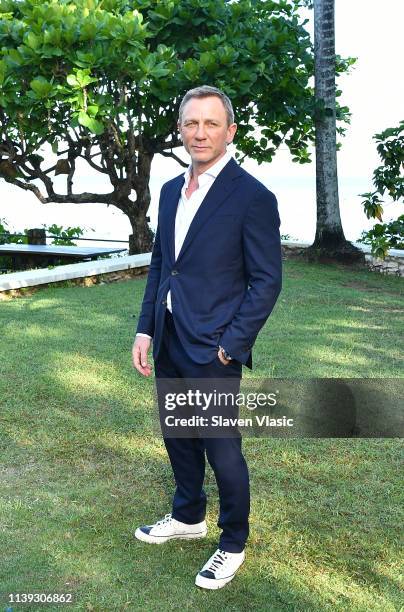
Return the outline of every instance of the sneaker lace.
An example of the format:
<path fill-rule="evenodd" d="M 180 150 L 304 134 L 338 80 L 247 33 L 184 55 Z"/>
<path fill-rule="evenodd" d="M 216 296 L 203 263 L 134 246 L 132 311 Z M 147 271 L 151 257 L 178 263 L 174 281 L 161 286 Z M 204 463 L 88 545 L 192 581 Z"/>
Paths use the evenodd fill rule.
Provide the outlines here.
<path fill-rule="evenodd" d="M 228 554 L 224 551 L 219 549 L 219 550 L 214 556 L 208 568 L 206 569 L 209 571 L 215 571 L 221 567 L 222 567 L 224 563 L 228 558 Z"/>
<path fill-rule="evenodd" d="M 165 515 L 164 518 L 156 522 L 156 525 L 161 525 L 169 523 L 172 519 L 171 513 L 169 513 Z"/>

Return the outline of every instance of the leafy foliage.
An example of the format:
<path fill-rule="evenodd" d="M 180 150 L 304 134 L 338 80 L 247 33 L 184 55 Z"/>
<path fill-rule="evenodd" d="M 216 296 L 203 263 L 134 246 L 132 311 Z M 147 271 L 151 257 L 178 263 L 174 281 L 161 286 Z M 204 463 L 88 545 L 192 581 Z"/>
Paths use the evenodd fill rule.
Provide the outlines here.
<path fill-rule="evenodd" d="M 42 226 L 45 230 L 53 239 L 50 244 L 56 245 L 75 246 L 73 239 L 78 238 L 84 234 L 84 228 L 78 227 L 70 227 L 64 228 L 55 224 L 48 226 L 44 225 Z M 0 244 L 28 244 L 28 230 L 26 227 L 23 232 L 14 232 L 10 231 L 6 219 L 0 219 Z M 8 255 L 0 256 L 0 270 L 7 272 L 12 268 L 12 257 Z"/>
<path fill-rule="evenodd" d="M 377 223 L 371 230 L 362 233 L 362 236 L 359 241 L 372 247 L 372 253 L 377 257 L 384 259 L 389 249 L 404 249 L 404 215 L 401 215 L 395 220 L 383 224 Z"/>
<path fill-rule="evenodd" d="M 24 233 L 14 232 L 16 233 L 10 231 L 7 221 L 3 218 L 4 219 L 0 219 L 0 244 L 12 243 L 15 244 L 28 244 L 27 230 L 24 230 Z"/>
<path fill-rule="evenodd" d="M 181 146 L 176 125 L 180 100 L 188 89 L 203 84 L 214 85 L 224 90 L 233 100 L 238 125 L 237 146 L 239 158 L 249 156 L 260 162 L 271 161 L 281 142 L 288 146 L 295 162 L 310 162 L 308 148 L 314 139 L 314 116 L 317 110 L 312 84 L 314 65 L 310 38 L 298 13 L 299 2 L 286 0 L 236 0 L 232 2 L 212 0 L 39 0 L 0 0 L 0 176 L 7 181 L 32 192 L 43 202 L 102 202 L 116 206 L 128 216 L 134 229 L 139 230 L 138 216 L 141 209 L 144 219 L 150 200 L 148 188 L 151 159 L 156 152 L 179 160 L 173 149 Z M 107 193 L 75 193 L 72 185 L 79 158 L 85 159 L 91 168 L 108 176 L 113 189 Z M 41 150 L 45 143 L 50 143 L 55 160 L 47 168 Z M 52 174 L 66 176 L 66 193 L 56 192 Z M 339 72 L 346 70 L 349 60 L 338 60 Z M 339 117 L 347 119 L 347 109 L 341 107 Z M 128 196 L 136 192 L 136 202 Z"/>
<path fill-rule="evenodd" d="M 52 242 L 49 244 L 71 246 L 76 246 L 72 239 L 78 239 L 84 234 L 84 228 L 78 227 L 65 227 L 54 224 L 48 226 L 44 224 L 42 225 L 49 237 L 53 238 Z M 23 232 L 11 232 L 9 228 L 6 219 L 0 219 L 0 244 L 10 243 L 17 244 L 28 244 L 28 229 L 25 228 Z"/>
<path fill-rule="evenodd" d="M 404 201 L 404 121 L 401 121 L 398 127 L 389 128 L 373 137 L 378 142 L 377 151 L 383 163 L 373 172 L 373 181 L 376 191 L 359 194 L 366 199 L 362 202 L 367 218 L 377 218 L 381 223 L 383 219 L 383 196 L 387 195 L 394 201 Z M 404 249 L 404 214 L 390 222 L 376 224 L 369 232 L 363 232 L 359 241 L 372 246 L 372 253 L 378 257 L 384 258 L 389 248 Z"/>
<path fill-rule="evenodd" d="M 52 235 L 53 239 L 51 244 L 55 245 L 76 246 L 72 239 L 77 239 L 84 234 L 84 230 L 79 227 L 70 227 L 64 228 L 55 224 L 49 226 L 43 225 L 48 234 Z"/>

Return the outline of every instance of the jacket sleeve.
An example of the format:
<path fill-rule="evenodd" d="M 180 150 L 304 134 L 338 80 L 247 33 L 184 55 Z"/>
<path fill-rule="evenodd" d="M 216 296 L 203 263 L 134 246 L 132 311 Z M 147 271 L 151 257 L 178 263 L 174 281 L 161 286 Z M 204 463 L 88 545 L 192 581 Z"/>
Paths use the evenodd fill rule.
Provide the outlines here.
<path fill-rule="evenodd" d="M 156 298 L 160 282 L 161 272 L 162 257 L 160 239 L 160 220 L 158 222 L 148 275 L 147 282 L 142 304 L 136 332 L 146 334 L 152 338 L 154 334 L 155 316 L 155 306 Z M 160 196 L 160 204 L 162 199 L 163 187 Z"/>
<path fill-rule="evenodd" d="M 245 270 L 249 285 L 237 312 L 228 326 L 224 330 L 219 342 L 231 356 L 245 364 L 258 334 L 273 309 L 281 290 L 282 282 L 282 266 L 280 234 L 279 230 L 280 224 L 276 197 L 268 189 L 263 189 L 254 197 L 247 211 L 243 225 L 243 251 Z"/>

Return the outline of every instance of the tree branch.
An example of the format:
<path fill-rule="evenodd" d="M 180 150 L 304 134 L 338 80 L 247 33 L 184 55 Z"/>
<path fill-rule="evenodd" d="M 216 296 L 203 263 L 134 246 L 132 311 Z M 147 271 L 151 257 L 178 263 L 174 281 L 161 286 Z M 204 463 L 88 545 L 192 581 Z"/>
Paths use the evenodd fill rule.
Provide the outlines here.
<path fill-rule="evenodd" d="M 164 150 L 160 150 L 159 153 L 164 156 L 166 157 L 170 157 L 174 159 L 183 167 L 187 167 L 190 165 L 189 164 L 180 159 L 172 150 L 169 152 Z"/>
<path fill-rule="evenodd" d="M 128 123 L 127 141 L 128 147 L 128 154 L 126 162 L 127 174 L 129 180 L 132 185 L 133 177 L 137 170 L 134 162 L 136 153 L 136 145 L 135 140 L 133 123 L 131 115 L 129 106 L 126 86 L 124 85 L 123 91 L 124 93 L 124 97 L 123 101 L 126 107 L 126 112 Z"/>
<path fill-rule="evenodd" d="M 94 157 L 99 155 L 103 156 L 101 150 L 98 154 L 90 155 L 90 153 L 92 146 L 91 142 L 90 142 L 85 149 L 85 151 L 84 155 L 80 154 L 79 156 L 86 160 L 89 165 L 94 169 L 99 172 L 106 174 L 109 174 L 107 169 L 103 168 L 99 165 L 94 162 L 93 163 L 92 157 Z"/>
<path fill-rule="evenodd" d="M 47 203 L 48 199 L 44 196 L 37 186 L 29 184 L 30 183 L 25 183 L 17 179 L 11 179 L 4 176 L 1 177 L 7 182 L 11 184 L 13 184 L 25 190 L 33 192 L 39 200 L 43 203 Z"/>
<path fill-rule="evenodd" d="M 72 151 L 70 149 L 68 156 L 68 158 L 70 166 L 70 170 L 67 176 L 67 191 L 68 195 L 72 196 L 73 182 L 73 178 L 75 171 L 75 158 L 76 158 Z"/>
<path fill-rule="evenodd" d="M 115 165 L 111 155 L 110 144 L 108 141 L 108 132 L 105 132 L 99 139 L 99 143 L 102 154 L 102 158 L 105 163 L 107 169 L 107 173 L 114 187 L 117 185 L 119 180 L 116 171 Z"/>

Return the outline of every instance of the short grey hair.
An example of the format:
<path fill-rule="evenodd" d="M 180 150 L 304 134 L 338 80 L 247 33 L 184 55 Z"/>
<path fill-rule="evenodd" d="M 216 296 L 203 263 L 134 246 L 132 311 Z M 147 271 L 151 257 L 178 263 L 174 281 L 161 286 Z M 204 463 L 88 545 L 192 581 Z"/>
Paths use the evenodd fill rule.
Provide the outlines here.
<path fill-rule="evenodd" d="M 234 113 L 233 109 L 232 104 L 228 96 L 222 91 L 218 88 L 206 85 L 204 85 L 189 90 L 186 92 L 180 104 L 179 111 L 179 122 L 181 123 L 182 119 L 183 111 L 185 104 L 192 98 L 202 98 L 211 96 L 215 96 L 219 98 L 222 102 L 226 112 L 228 125 L 234 124 Z"/>

